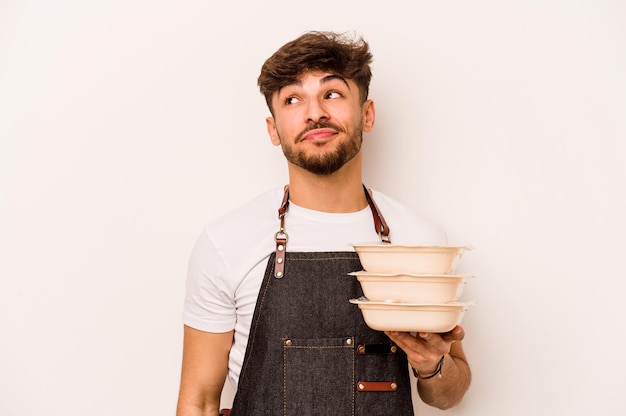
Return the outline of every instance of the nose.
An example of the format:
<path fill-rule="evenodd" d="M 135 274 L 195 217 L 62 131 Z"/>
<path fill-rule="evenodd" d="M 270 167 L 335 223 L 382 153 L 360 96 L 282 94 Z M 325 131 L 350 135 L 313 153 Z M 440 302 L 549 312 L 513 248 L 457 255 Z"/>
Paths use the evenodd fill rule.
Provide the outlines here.
<path fill-rule="evenodd" d="M 316 99 L 311 99 L 309 103 L 306 114 L 307 122 L 312 122 L 316 123 L 322 120 L 327 120 L 329 117 L 329 115 L 322 100 Z"/>

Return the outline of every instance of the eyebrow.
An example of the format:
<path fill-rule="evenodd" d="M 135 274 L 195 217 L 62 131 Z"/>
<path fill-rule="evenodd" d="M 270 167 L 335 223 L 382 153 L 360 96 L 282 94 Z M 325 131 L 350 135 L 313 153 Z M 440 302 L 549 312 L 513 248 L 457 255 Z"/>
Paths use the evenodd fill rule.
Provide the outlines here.
<path fill-rule="evenodd" d="M 334 74 L 330 75 L 329 75 L 321 79 L 321 84 L 324 84 L 329 82 L 335 79 L 337 79 L 344 83 L 346 86 L 346 87 L 350 88 L 350 87 L 347 81 L 344 77 Z"/>
<path fill-rule="evenodd" d="M 345 78 L 339 75 L 335 74 L 331 74 L 324 77 L 320 80 L 320 84 L 325 84 L 330 82 L 336 79 L 341 81 L 350 90 L 350 86 Z M 294 82 L 286 85 L 282 87 L 277 90 L 277 94 L 280 95 L 281 91 L 286 87 L 291 85 L 298 86 L 302 87 L 302 84 L 300 80 L 298 80 Z"/>

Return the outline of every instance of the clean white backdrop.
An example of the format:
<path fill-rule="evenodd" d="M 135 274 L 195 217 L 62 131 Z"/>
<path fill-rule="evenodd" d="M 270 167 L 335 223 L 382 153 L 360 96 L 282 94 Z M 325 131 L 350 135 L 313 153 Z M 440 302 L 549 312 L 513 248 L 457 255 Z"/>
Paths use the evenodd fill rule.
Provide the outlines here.
<path fill-rule="evenodd" d="M 239 2 L 123 0 L 101 2 L 76 0 L 42 1 L 2 0 L 0 10 L 0 414 L 8 416 L 53 415 L 173 415 L 178 388 L 182 334 L 181 314 L 187 259 L 202 224 L 265 190 L 286 182 L 286 169 L 279 149 L 270 145 L 263 122 L 268 112 L 255 84 L 261 64 L 279 46 L 309 29 L 351 31 L 365 35 L 374 53 L 372 92 L 378 111 L 377 128 L 366 137 L 366 183 L 403 201 L 448 228 L 451 242 L 476 246 L 461 262 L 461 271 L 475 274 L 463 297 L 477 301 L 465 317 L 466 347 L 475 377 L 464 402 L 448 415 L 623 415 L 625 356 L 620 350 L 624 315 L 625 166 L 622 160 L 626 150 L 626 6 L 620 0 L 322 1 L 299 4 L 281 0 Z M 440 411 L 416 404 L 419 415 L 439 415 Z"/>

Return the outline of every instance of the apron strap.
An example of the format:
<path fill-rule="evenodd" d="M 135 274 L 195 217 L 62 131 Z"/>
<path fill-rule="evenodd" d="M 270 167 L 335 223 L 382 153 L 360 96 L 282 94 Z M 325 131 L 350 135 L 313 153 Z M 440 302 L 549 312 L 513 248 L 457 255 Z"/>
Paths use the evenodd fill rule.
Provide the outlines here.
<path fill-rule="evenodd" d="M 286 247 L 288 236 L 284 228 L 284 220 L 289 204 L 289 187 L 287 184 L 284 189 L 284 196 L 278 211 L 278 217 L 280 221 L 280 228 L 274 237 L 276 244 L 275 268 L 274 275 L 277 278 L 282 278 L 284 274 L 284 267 Z"/>
<path fill-rule="evenodd" d="M 284 275 L 284 269 L 286 246 L 288 239 L 288 235 L 285 230 L 284 225 L 284 218 L 287 212 L 289 201 L 289 185 L 284 186 L 284 196 L 278 211 L 278 217 L 280 221 L 280 229 L 275 234 L 274 239 L 276 243 L 274 276 L 281 279 Z M 379 238 L 382 243 L 391 243 L 389 236 L 390 230 L 385 220 L 372 197 L 369 190 L 363 184 L 363 187 L 368 204 L 372 212 L 374 221 L 374 226 Z"/>
<path fill-rule="evenodd" d="M 373 214 L 375 228 L 379 236 L 380 241 L 384 243 L 391 243 L 389 236 L 390 230 L 385 220 L 372 197 L 369 190 L 363 184 L 363 186 L 367 200 Z"/>

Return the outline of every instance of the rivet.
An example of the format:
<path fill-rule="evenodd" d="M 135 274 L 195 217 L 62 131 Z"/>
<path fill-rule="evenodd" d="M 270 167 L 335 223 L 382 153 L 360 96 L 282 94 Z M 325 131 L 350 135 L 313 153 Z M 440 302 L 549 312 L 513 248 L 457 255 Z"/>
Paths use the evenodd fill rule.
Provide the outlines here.
<path fill-rule="evenodd" d="M 282 258 L 278 258 L 277 260 L 277 264 L 278 262 L 279 264 L 283 262 L 283 259 Z"/>
<path fill-rule="evenodd" d="M 284 341 L 284 344 L 287 346 L 291 346 L 292 344 L 292 340 L 288 339 Z"/>
<path fill-rule="evenodd" d="M 283 273 L 281 272 L 279 272 L 275 275 L 278 277 L 282 277 Z"/>
<path fill-rule="evenodd" d="M 365 347 L 364 345 L 360 345 L 358 348 L 358 352 L 361 354 L 364 354 L 365 352 Z"/>
<path fill-rule="evenodd" d="M 360 390 L 364 390 L 365 388 L 364 384 L 360 383 L 358 385 L 358 389 Z"/>
<path fill-rule="evenodd" d="M 350 338 L 346 340 L 346 344 L 348 345 L 352 345 L 353 342 L 351 338 Z"/>
<path fill-rule="evenodd" d="M 392 347 L 391 345 L 390 352 L 394 354 L 397 352 L 397 346 L 393 345 Z"/>
<path fill-rule="evenodd" d="M 394 381 L 394 383 L 390 383 L 392 384 L 390 386 L 392 390 L 397 390 L 397 385 Z"/>
<path fill-rule="evenodd" d="M 282 245 L 280 245 L 277 247 L 279 251 L 283 251 L 284 250 L 284 246 Z"/>

